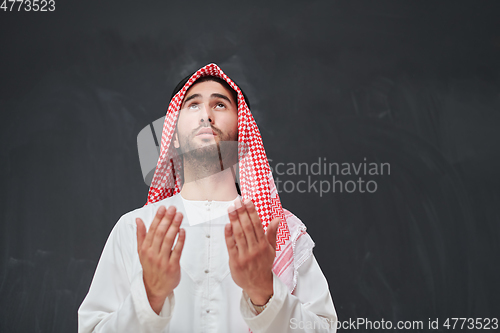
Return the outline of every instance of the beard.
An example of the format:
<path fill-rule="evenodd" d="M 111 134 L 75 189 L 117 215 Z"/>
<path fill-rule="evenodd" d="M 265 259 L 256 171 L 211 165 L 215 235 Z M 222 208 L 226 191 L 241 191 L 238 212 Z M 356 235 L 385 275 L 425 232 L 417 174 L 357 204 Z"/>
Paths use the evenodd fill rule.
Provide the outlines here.
<path fill-rule="evenodd" d="M 195 142 L 196 133 L 204 126 L 200 126 L 191 133 L 184 136 L 179 136 L 180 147 L 178 150 L 182 158 L 184 166 L 188 165 L 191 170 L 195 171 L 194 178 L 199 179 L 207 177 L 222 171 L 232 166 L 238 162 L 238 148 L 237 133 L 228 132 L 227 134 L 214 126 L 210 126 L 216 136 L 209 140 L 204 139 L 202 144 Z"/>

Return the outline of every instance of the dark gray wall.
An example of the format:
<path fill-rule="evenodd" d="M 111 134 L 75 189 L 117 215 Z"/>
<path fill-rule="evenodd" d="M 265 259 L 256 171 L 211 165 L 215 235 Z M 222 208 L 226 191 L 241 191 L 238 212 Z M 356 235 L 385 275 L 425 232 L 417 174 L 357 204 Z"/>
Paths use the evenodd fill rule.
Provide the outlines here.
<path fill-rule="evenodd" d="M 282 204 L 302 219 L 316 243 L 315 254 L 329 282 L 331 292 L 340 319 L 417 320 L 452 317 L 499 317 L 500 194 L 499 190 L 500 50 L 499 2 L 493 1 L 313 1 L 249 2 L 57 1 L 55 13 L 14 13 L 0 11 L 0 156 L 1 216 L 0 332 L 76 332 L 78 307 L 86 293 L 108 233 L 121 215 L 145 204 L 148 189 L 143 180 L 137 150 L 136 136 L 143 127 L 164 115 L 172 89 L 182 77 L 208 63 L 215 62 L 244 89 L 250 99 L 272 166 L 282 163 L 317 162 L 320 157 L 330 163 L 390 163 L 390 175 L 362 175 L 363 181 L 375 180 L 378 189 L 373 193 L 317 193 L 281 192 Z M 308 181 L 307 175 L 274 175 L 282 181 Z M 312 181 L 331 180 L 332 175 L 309 175 Z M 336 175 L 336 181 L 357 180 L 359 176 Z"/>

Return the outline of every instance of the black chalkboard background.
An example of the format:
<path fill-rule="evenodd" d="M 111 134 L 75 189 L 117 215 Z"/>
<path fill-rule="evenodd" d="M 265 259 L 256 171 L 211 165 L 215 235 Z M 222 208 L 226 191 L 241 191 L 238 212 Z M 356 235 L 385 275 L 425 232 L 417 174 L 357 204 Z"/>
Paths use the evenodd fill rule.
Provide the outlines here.
<path fill-rule="evenodd" d="M 142 177 L 137 148 L 137 136 L 141 129 L 164 115 L 172 89 L 181 78 L 208 63 L 215 62 L 244 89 L 249 98 L 275 173 L 274 178 L 289 184 L 280 192 L 283 205 L 302 219 L 316 243 L 315 254 L 327 278 L 340 320 L 422 320 L 427 330 L 428 319 L 500 317 L 500 175 L 500 130 L 500 4 L 496 1 L 278 1 L 224 2 L 196 1 L 56 1 L 56 12 L 0 12 L 0 183 L 1 189 L 0 332 L 77 332 L 77 310 L 88 289 L 101 252 L 110 230 L 121 215 L 145 204 L 148 189 Z M 390 174 L 361 176 L 378 187 L 372 192 L 303 193 L 291 188 L 301 181 L 331 181 L 333 175 L 286 175 L 286 165 L 319 161 L 330 163 L 390 163 Z M 336 174 L 336 179 L 346 183 L 360 176 Z"/>

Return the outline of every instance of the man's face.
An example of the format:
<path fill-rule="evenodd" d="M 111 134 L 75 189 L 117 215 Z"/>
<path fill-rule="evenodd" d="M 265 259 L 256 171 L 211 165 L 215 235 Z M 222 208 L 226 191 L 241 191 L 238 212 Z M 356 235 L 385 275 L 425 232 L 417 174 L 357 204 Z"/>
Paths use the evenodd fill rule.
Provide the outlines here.
<path fill-rule="evenodd" d="M 182 153 L 184 153 L 196 151 L 201 154 L 211 153 L 217 148 L 217 144 L 222 141 L 237 141 L 238 134 L 237 133 L 238 124 L 237 111 L 237 105 L 232 93 L 226 88 L 219 83 L 214 81 L 206 81 L 199 83 L 195 83 L 188 91 L 184 99 L 179 116 L 173 142 L 175 148 L 180 148 Z"/>

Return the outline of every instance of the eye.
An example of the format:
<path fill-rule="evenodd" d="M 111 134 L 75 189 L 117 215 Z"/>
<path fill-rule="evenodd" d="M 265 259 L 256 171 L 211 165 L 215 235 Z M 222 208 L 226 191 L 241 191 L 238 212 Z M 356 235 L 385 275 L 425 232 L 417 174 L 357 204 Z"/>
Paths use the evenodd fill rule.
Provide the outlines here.
<path fill-rule="evenodd" d="M 188 106 L 188 110 L 189 109 L 195 110 L 199 108 L 199 105 L 195 103 L 191 104 Z"/>
<path fill-rule="evenodd" d="M 217 108 L 225 108 L 226 107 L 224 103 L 218 103 L 214 106 Z"/>

